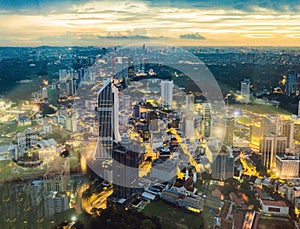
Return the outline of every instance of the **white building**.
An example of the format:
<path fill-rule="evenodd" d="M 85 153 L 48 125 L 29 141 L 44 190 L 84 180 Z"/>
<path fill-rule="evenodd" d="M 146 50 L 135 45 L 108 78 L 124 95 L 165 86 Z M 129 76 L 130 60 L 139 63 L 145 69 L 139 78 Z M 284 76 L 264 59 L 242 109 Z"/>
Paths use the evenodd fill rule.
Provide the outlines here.
<path fill-rule="evenodd" d="M 161 181 L 169 181 L 175 177 L 176 177 L 178 171 L 177 162 L 174 160 L 169 159 L 159 164 L 154 164 L 153 162 L 150 174 L 151 177 L 159 179 Z"/>
<path fill-rule="evenodd" d="M 283 201 L 265 200 L 261 200 L 260 198 L 260 202 L 262 209 L 263 213 L 268 214 L 276 215 L 281 216 L 288 216 L 289 214 L 289 208 L 285 202 Z"/>
<path fill-rule="evenodd" d="M 241 83 L 241 90 L 242 102 L 248 104 L 250 100 L 250 80 L 248 79 L 244 79 Z"/>
<path fill-rule="evenodd" d="M 163 80 L 161 82 L 161 100 L 162 106 L 171 107 L 172 107 L 173 99 L 173 81 Z"/>
<path fill-rule="evenodd" d="M 276 155 L 276 175 L 280 178 L 295 178 L 299 176 L 299 163 L 300 161 L 294 156 L 289 156 L 284 154 L 282 155 Z"/>
<path fill-rule="evenodd" d="M 44 198 L 44 202 L 45 214 L 46 218 L 50 218 L 52 216 L 56 213 L 59 213 L 65 211 L 69 209 L 69 200 L 66 194 L 57 194 L 57 192 L 49 192 Z"/>

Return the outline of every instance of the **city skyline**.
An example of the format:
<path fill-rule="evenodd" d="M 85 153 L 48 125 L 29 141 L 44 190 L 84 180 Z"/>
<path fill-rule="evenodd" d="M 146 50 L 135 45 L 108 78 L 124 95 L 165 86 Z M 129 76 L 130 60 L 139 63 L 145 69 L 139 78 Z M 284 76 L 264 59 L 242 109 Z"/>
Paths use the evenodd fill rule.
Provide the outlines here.
<path fill-rule="evenodd" d="M 300 4 L 295 0 L 283 1 L 258 1 L 242 2 L 231 0 L 217 2 L 201 1 L 91 1 L 55 1 L 37 0 L 25 1 L 19 0 L 12 3 L 5 1 L 0 3 L 1 10 L 0 15 L 1 20 L 6 22 L 0 26 L 0 46 L 29 46 L 52 45 L 94 45 L 103 46 L 124 45 L 146 41 L 188 46 L 298 46 L 300 37 L 300 17 L 298 13 L 300 9 Z"/>

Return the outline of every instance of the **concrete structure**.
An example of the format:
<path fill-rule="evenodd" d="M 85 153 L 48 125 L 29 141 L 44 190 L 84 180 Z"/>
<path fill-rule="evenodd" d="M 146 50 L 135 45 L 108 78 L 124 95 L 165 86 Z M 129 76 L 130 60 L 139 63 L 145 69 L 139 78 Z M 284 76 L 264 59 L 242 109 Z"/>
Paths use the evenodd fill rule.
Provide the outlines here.
<path fill-rule="evenodd" d="M 296 94 L 297 88 L 298 75 L 297 71 L 293 70 L 289 70 L 286 75 L 285 93 L 285 94 L 289 96 L 292 94 Z"/>
<path fill-rule="evenodd" d="M 233 178 L 234 174 L 234 156 L 227 153 L 219 153 L 214 161 L 212 165 L 212 177 L 215 179 L 221 180 L 225 180 L 229 178 Z"/>
<path fill-rule="evenodd" d="M 276 155 L 276 175 L 280 178 L 294 178 L 299 177 L 299 166 L 300 160 L 293 156 L 283 154 L 281 155 L 277 154 L 279 155 Z"/>
<path fill-rule="evenodd" d="M 211 105 L 208 103 L 203 103 L 203 113 L 202 132 L 203 136 L 207 138 L 211 136 L 212 132 L 212 116 Z"/>
<path fill-rule="evenodd" d="M 124 198 L 125 199 L 129 198 L 136 190 L 137 185 L 138 181 L 138 169 L 140 164 L 143 159 L 143 153 L 141 149 L 137 148 L 138 146 L 132 143 L 127 135 L 122 136 L 122 141 L 118 144 L 114 144 L 113 151 L 113 185 L 114 197 L 118 199 Z"/>
<path fill-rule="evenodd" d="M 172 107 L 173 99 L 173 81 L 166 80 L 162 80 L 161 83 L 161 102 L 162 106 L 168 107 Z"/>
<path fill-rule="evenodd" d="M 225 120 L 225 134 L 224 138 L 223 143 L 224 144 L 231 147 L 232 145 L 233 147 L 233 135 L 235 123 L 234 117 L 226 117 Z"/>
<path fill-rule="evenodd" d="M 281 122 L 280 134 L 283 136 L 287 137 L 287 150 L 286 148 L 287 153 L 294 153 L 293 147 L 294 133 L 294 122 L 290 120 L 285 120 Z"/>
<path fill-rule="evenodd" d="M 161 198 L 166 201 L 176 204 L 176 205 L 186 209 L 194 212 L 198 212 L 202 211 L 204 205 L 204 201 L 200 196 L 196 196 L 196 194 L 194 197 L 190 196 L 190 197 L 183 194 L 184 193 L 179 192 L 179 190 L 175 188 L 171 188 L 171 189 L 166 190 L 161 193 Z"/>
<path fill-rule="evenodd" d="M 286 152 L 287 141 L 287 137 L 283 136 L 269 135 L 267 135 L 263 137 L 263 138 L 261 146 L 262 162 L 263 165 L 268 169 L 275 169 L 276 165 L 276 154 L 285 154 Z"/>
<path fill-rule="evenodd" d="M 58 194 L 58 192 L 50 192 L 44 196 L 44 204 L 45 214 L 46 218 L 50 218 L 52 216 L 56 213 L 59 213 L 65 211 L 69 209 L 69 200 L 66 194 Z"/>
<path fill-rule="evenodd" d="M 70 181 L 70 163 L 69 158 L 65 158 L 59 157 L 54 160 L 52 164 L 49 168 L 44 175 L 43 179 L 44 185 L 44 192 L 54 191 L 59 192 L 63 192 L 67 191 Z"/>
<path fill-rule="evenodd" d="M 241 83 L 241 90 L 242 102 L 246 104 L 248 104 L 250 101 L 250 85 L 251 83 L 249 79 L 244 79 Z"/>
<path fill-rule="evenodd" d="M 261 200 L 260 198 L 260 203 L 262 208 L 262 212 L 266 214 L 269 214 L 281 216 L 288 216 L 289 214 L 289 208 L 285 202 L 283 201 L 265 200 Z"/>
<path fill-rule="evenodd" d="M 35 180 L 31 183 L 30 196 L 32 205 L 39 206 L 42 200 L 43 187 L 43 184 L 41 180 Z"/>
<path fill-rule="evenodd" d="M 97 108 L 99 123 L 99 151 L 94 158 L 111 159 L 112 155 L 113 145 L 113 141 L 117 142 L 120 140 L 119 127 L 119 107 L 118 90 L 114 85 L 111 79 L 106 79 L 103 84 L 102 88 L 99 91 L 97 96 L 98 100 Z"/>
<path fill-rule="evenodd" d="M 152 166 L 150 173 L 150 177 L 156 178 L 163 182 L 172 180 L 177 174 L 177 169 L 178 169 L 176 160 L 169 159 L 165 161 L 153 161 Z"/>

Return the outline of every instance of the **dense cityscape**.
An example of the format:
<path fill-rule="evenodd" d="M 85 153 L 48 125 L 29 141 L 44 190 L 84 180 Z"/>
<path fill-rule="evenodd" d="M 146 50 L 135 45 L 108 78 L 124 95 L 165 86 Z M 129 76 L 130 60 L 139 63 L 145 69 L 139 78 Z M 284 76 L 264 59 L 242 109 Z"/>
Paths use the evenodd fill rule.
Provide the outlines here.
<path fill-rule="evenodd" d="M 90 228 L 125 229 L 300 229 L 300 31 L 299 0 L 218 1 L 198 0 L 19 0 L 0 0 L 0 136 L 0 229 L 86 229 Z"/>
<path fill-rule="evenodd" d="M 293 108 L 298 105 L 299 85 L 298 74 L 294 67 L 299 63 L 299 55 L 292 49 L 281 50 L 266 48 L 249 49 L 245 48 L 191 48 L 187 50 L 171 47 L 151 47 L 141 45 L 136 47 L 107 49 L 94 47 L 75 47 L 1 48 L 2 64 L 9 62 L 21 62 L 20 69 L 26 64 L 34 75 L 11 81 L 11 89 L 3 91 L 1 102 L 1 203 L 1 225 L 8 228 L 86 228 L 104 226 L 111 228 L 128 227 L 165 228 L 171 225 L 182 228 L 265 228 L 270 225 L 291 228 L 298 227 L 300 206 L 299 163 L 300 122 Z M 221 98 L 208 98 L 210 92 L 201 91 L 203 87 L 180 70 L 182 62 L 189 68 L 204 68 L 212 66 L 233 66 L 244 64 L 281 66 L 285 71 L 276 85 L 270 85 L 267 81 L 258 86 L 252 77 L 240 80 L 238 90 L 233 84 L 231 89 L 220 91 Z M 290 103 L 289 110 L 283 110 L 281 104 L 287 97 L 296 104 Z M 29 97 L 13 95 L 14 90 L 30 92 Z M 198 63 L 188 60 L 190 56 L 199 55 Z M 167 55 L 172 56 L 171 61 L 160 61 Z M 218 79 L 221 89 L 229 88 L 230 84 L 223 87 L 222 81 Z M 253 59 L 242 56 L 256 55 Z M 133 218 L 128 219 L 128 211 Z"/>

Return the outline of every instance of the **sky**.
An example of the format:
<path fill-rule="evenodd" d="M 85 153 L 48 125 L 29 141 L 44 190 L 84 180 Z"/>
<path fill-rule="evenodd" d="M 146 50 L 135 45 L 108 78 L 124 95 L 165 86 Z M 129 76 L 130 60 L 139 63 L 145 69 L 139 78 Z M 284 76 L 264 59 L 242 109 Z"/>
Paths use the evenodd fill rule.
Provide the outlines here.
<path fill-rule="evenodd" d="M 142 0 L 105 0 L 101 1 L 87 0 L 0 0 L 0 46 L 27 46 L 56 45 L 60 46 L 85 45 L 106 46 L 131 44 L 145 41 L 178 45 L 207 46 L 300 46 L 300 0 L 294 0 L 201 0 L 152 0 L 148 1 Z"/>

